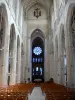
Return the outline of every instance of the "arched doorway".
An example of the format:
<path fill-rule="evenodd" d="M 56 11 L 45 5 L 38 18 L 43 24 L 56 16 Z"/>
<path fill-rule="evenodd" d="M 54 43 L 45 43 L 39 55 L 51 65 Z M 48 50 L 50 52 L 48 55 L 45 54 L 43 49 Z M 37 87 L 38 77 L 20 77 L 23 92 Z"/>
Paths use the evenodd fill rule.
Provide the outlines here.
<path fill-rule="evenodd" d="M 36 29 L 33 33 L 35 34 L 33 39 L 32 42 L 32 82 L 34 82 L 39 81 L 44 82 L 44 42 L 42 38 L 40 33 L 42 32 L 38 29 Z M 37 36 L 37 34 L 38 34 L 38 35 Z"/>

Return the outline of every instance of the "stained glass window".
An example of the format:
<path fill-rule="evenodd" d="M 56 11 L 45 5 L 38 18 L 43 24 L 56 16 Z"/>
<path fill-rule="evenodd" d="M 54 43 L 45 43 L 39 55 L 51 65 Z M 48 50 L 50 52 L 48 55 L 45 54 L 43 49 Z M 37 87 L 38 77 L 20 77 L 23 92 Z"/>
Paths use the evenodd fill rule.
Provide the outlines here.
<path fill-rule="evenodd" d="M 41 57 L 41 62 L 43 62 L 43 59 Z"/>
<path fill-rule="evenodd" d="M 34 68 L 33 70 L 33 76 L 34 74 Z"/>
<path fill-rule="evenodd" d="M 40 62 L 40 58 L 38 58 L 38 62 Z"/>
<path fill-rule="evenodd" d="M 34 40 L 32 44 L 32 82 L 35 82 L 35 79 L 42 79 L 40 80 L 44 81 L 44 45 L 42 40 L 38 37 L 35 39 Z M 35 32 L 40 32 L 38 30 Z"/>
<path fill-rule="evenodd" d="M 37 62 L 37 57 L 36 59 L 36 64 Z"/>
<path fill-rule="evenodd" d="M 38 71 L 37 70 L 36 75 L 38 75 Z"/>
<path fill-rule="evenodd" d="M 67 63 L 66 54 L 66 50 L 64 48 L 64 64 L 66 68 Z"/>
<path fill-rule="evenodd" d="M 42 52 L 42 48 L 40 47 L 34 47 L 33 52 L 35 55 L 40 55 Z"/>
<path fill-rule="evenodd" d="M 42 68 L 40 68 L 40 75 L 42 75 Z"/>
<path fill-rule="evenodd" d="M 35 58 L 33 58 L 33 62 L 35 62 Z"/>
<path fill-rule="evenodd" d="M 36 67 L 36 71 L 38 71 L 38 67 Z"/>

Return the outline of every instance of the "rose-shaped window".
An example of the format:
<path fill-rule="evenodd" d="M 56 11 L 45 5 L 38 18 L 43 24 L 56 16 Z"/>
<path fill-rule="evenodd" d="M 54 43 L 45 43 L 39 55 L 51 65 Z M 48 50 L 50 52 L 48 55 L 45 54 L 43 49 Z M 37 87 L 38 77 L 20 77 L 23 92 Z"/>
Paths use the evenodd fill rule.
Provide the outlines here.
<path fill-rule="evenodd" d="M 35 55 L 39 55 L 43 52 L 42 51 L 41 47 L 34 47 L 33 52 Z"/>

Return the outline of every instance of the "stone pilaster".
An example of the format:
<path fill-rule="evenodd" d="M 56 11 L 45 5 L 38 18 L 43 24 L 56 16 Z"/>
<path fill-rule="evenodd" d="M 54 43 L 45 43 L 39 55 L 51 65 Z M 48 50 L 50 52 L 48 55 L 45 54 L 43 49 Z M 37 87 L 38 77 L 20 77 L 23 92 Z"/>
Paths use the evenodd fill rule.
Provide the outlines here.
<path fill-rule="evenodd" d="M 18 67 L 17 65 L 18 69 L 18 73 L 17 76 L 18 80 L 17 83 L 20 83 L 21 79 L 21 43 L 18 48 Z"/>
<path fill-rule="evenodd" d="M 70 35 L 68 35 L 68 32 L 65 37 L 66 47 L 66 51 L 67 63 L 67 86 L 72 87 L 72 67 L 71 56 L 71 52 L 70 43 L 71 43 L 70 39 Z"/>

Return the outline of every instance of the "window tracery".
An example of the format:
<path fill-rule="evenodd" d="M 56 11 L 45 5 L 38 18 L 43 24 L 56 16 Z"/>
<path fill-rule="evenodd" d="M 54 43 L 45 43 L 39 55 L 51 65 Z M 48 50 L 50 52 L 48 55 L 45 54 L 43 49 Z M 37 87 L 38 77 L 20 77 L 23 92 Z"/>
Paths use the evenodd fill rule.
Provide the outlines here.
<path fill-rule="evenodd" d="M 40 55 L 42 52 L 42 48 L 40 47 L 36 47 L 33 49 L 33 53 L 36 55 Z"/>

